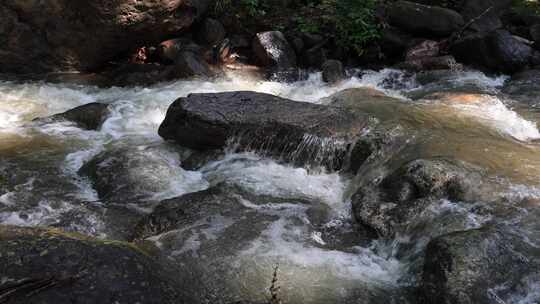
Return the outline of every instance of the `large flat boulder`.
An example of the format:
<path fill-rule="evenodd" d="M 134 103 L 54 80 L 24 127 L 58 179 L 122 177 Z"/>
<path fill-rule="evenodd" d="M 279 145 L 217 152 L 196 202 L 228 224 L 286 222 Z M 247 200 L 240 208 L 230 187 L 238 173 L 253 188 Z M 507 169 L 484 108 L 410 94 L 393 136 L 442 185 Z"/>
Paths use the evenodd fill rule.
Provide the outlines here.
<path fill-rule="evenodd" d="M 0 72 L 29 73 L 37 73 L 72 70 L 94 70 L 118 56 L 143 45 L 157 43 L 191 26 L 195 19 L 206 11 L 208 0 L 183 1 L 155 0 L 146 1 L 130 0 L 108 0 L 74 1 L 70 0 L 38 1 L 5 0 L 0 3 L 0 14 L 3 18 L 0 22 Z"/>
<path fill-rule="evenodd" d="M 369 116 L 343 108 L 294 101 L 267 94 L 242 91 L 211 94 L 193 94 L 175 101 L 170 107 L 164 120 L 159 129 L 160 136 L 168 140 L 173 140 L 186 147 L 202 150 L 222 148 L 233 142 L 242 150 L 254 150 L 283 158 L 294 163 L 314 163 L 334 169 L 339 169 L 350 146 L 368 125 Z"/>
<path fill-rule="evenodd" d="M 0 302 L 13 304 L 66 303 L 196 303 L 196 299 L 188 299 L 184 297 L 178 273 L 173 271 L 171 267 L 164 267 L 163 261 L 132 244 L 120 242 L 95 239 L 76 234 L 68 234 L 59 230 L 39 228 L 23 228 L 8 226 L 0 226 Z"/>

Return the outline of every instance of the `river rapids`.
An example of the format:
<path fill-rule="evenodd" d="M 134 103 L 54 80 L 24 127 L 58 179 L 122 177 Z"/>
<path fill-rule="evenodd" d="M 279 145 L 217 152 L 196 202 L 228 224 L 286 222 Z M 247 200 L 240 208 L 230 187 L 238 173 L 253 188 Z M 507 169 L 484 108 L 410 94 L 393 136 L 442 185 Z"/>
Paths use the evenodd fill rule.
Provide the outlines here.
<path fill-rule="evenodd" d="M 263 80 L 232 73 L 219 79 L 179 81 L 135 88 L 100 88 L 92 86 L 35 82 L 0 81 L 0 224 L 23 226 L 50 226 L 103 238 L 123 239 L 126 235 L 114 227 L 131 221 L 129 213 L 148 214 L 160 201 L 211 188 L 224 182 L 248 194 L 240 200 L 244 211 L 202 214 L 184 227 L 149 238 L 162 252 L 201 282 L 194 293 L 203 294 L 216 304 L 215 299 L 265 301 L 275 265 L 279 266 L 279 283 L 283 303 L 407 303 L 413 286 L 418 282 L 423 251 L 430 239 L 450 232 L 475 228 L 494 222 L 511 226 L 514 232 L 535 248 L 540 248 L 540 149 L 539 112 L 534 104 L 519 102 L 502 93 L 507 76 L 492 77 L 477 71 L 454 72 L 430 78 L 389 68 L 380 71 L 360 70 L 350 72 L 356 76 L 336 85 L 324 84 L 320 73 L 309 74 L 305 80 L 289 83 Z M 232 148 L 194 171 L 183 169 L 183 162 L 195 152 L 159 138 L 157 130 L 169 106 L 175 99 L 189 94 L 247 90 L 267 93 L 298 101 L 326 104 L 332 95 L 347 88 L 375 88 L 392 98 L 392 102 L 364 101 L 359 108 L 393 131 L 407 134 L 408 138 L 399 147 L 362 166 L 356 176 L 314 168 L 295 167 L 253 152 L 236 152 Z M 505 200 L 512 213 L 487 206 L 443 199 L 432 204 L 395 236 L 373 240 L 356 232 L 351 203 L 353 188 L 367 178 L 377 179 L 395 160 L 446 157 L 466 162 L 484 171 L 492 184 L 490 195 Z M 83 130 L 68 122 L 39 122 L 32 119 L 59 113 L 90 102 L 108 103 L 112 112 L 98 131 Z M 88 177 L 79 173 L 82 167 L 98 155 L 114 155 L 122 165 L 112 173 L 110 183 L 117 183 L 114 198 L 100 198 Z M 509 290 L 503 285 L 490 288 L 495 303 L 540 303 L 540 275 L 523 277 L 521 288 Z M 263 202 L 255 202 L 252 196 L 268 198 Z M 279 197 L 279 203 L 270 197 Z"/>

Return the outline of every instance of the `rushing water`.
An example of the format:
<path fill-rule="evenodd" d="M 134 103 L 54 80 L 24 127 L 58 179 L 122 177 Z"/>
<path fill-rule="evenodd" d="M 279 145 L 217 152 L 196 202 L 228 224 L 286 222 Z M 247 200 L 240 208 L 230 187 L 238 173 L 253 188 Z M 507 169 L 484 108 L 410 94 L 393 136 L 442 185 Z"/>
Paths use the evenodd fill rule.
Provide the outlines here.
<path fill-rule="evenodd" d="M 190 93 L 250 90 L 269 93 L 292 99 L 317 103 L 328 103 L 327 97 L 345 89 L 363 87 L 376 88 L 395 98 L 391 101 L 368 100 L 358 105 L 361 110 L 371 114 L 383 123 L 406 129 L 414 145 L 401 151 L 400 159 L 446 156 L 459 159 L 480 167 L 500 185 L 497 195 L 501 197 L 536 200 L 540 199 L 540 149 L 536 142 L 540 137 L 537 123 L 540 118 L 525 107 L 511 108 L 512 102 L 498 92 L 506 77 L 490 77 L 475 71 L 455 73 L 431 80 L 389 69 L 380 71 L 355 71 L 357 76 L 335 86 L 323 84 L 320 74 L 311 74 L 308 79 L 293 83 L 269 82 L 233 74 L 211 81 L 194 80 L 165 83 L 146 88 L 107 88 L 62 84 L 0 82 L 0 223 L 27 226 L 55 226 L 101 237 L 117 236 L 109 227 L 115 209 L 103 204 L 89 180 L 78 173 L 82 166 L 97 155 L 111 155 L 126 163 L 117 174 L 129 184 L 118 196 L 135 212 L 149 213 L 158 201 L 209 188 L 225 181 L 253 194 L 280 197 L 288 202 L 259 204 L 246 198 L 242 200 L 242 211 L 229 216 L 211 214 L 182 229 L 151 238 L 170 258 L 194 262 L 219 273 L 239 298 L 264 299 L 274 265 L 279 264 L 283 297 L 286 303 L 348 303 L 360 298 L 373 303 L 403 302 L 403 292 L 399 290 L 415 280 L 413 275 L 418 253 L 430 238 L 455 230 L 479 227 L 496 215 L 478 212 L 477 206 L 463 206 L 459 202 L 443 201 L 420 214 L 406 232 L 392 240 L 368 241 L 354 234 L 350 206 L 350 191 L 356 181 L 352 176 L 294 167 L 251 153 L 229 153 L 207 164 L 197 171 L 184 170 L 180 165 L 192 152 L 163 141 L 156 132 L 172 100 Z M 67 122 L 46 123 L 32 122 L 33 118 L 55 114 L 89 102 L 109 103 L 112 113 L 99 131 L 84 131 Z M 527 278 L 523 292 L 512 295 L 508 302 L 535 303 L 540 300 L 538 278 Z M 539 247 L 540 231 L 533 220 L 521 227 L 523 236 Z M 238 248 L 232 235 L 241 230 L 254 230 L 246 235 L 247 243 Z M 225 270 L 211 263 L 216 260 L 230 267 Z M 306 201 L 318 206 L 320 217 Z M 369 170 L 385 170 L 376 163 Z M 216 255 L 214 247 L 227 252 Z M 415 249 L 402 250 L 413 242 Z M 250 222 L 244 218 L 257 214 Z"/>

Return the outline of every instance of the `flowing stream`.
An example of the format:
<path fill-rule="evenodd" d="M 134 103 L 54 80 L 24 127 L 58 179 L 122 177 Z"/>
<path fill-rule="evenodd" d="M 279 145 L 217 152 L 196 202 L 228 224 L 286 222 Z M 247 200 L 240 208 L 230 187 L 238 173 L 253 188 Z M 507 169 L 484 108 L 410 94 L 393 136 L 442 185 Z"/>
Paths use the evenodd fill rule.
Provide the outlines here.
<path fill-rule="evenodd" d="M 345 89 L 366 87 L 381 90 L 394 101 L 367 100 L 358 105 L 361 110 L 372 115 L 383 124 L 407 134 L 410 140 L 398 151 L 389 151 L 388 162 L 372 162 L 363 167 L 364 176 L 380 176 L 393 162 L 432 157 L 449 157 L 467 162 L 482 169 L 496 186 L 492 195 L 508 199 L 519 212 L 520 224 L 515 227 L 522 237 L 537 248 L 540 244 L 540 225 L 534 220 L 540 201 L 540 132 L 536 124 L 540 121 L 540 113 L 500 93 L 507 77 L 490 77 L 476 71 L 458 72 L 428 80 L 397 70 L 386 69 L 379 71 L 354 71 L 355 77 L 334 86 L 323 83 L 319 73 L 310 74 L 306 80 L 290 83 L 271 82 L 235 74 L 211 81 L 195 80 L 166 83 L 144 88 L 104 88 L 67 84 L 0 82 L 0 224 L 27 226 L 52 226 L 104 238 L 118 238 L 121 233 L 111 227 L 111 218 L 124 216 L 123 206 L 135 213 L 149 213 L 160 201 L 213 187 L 224 182 L 252 195 L 280 198 L 279 202 L 273 201 L 256 202 L 248 195 L 241 199 L 242 205 L 237 211 L 206 214 L 183 228 L 150 238 L 167 255 L 185 268 L 203 268 L 201 281 L 211 282 L 207 288 L 224 291 L 233 300 L 247 299 L 260 301 L 265 299 L 275 265 L 279 265 L 279 282 L 284 303 L 407 303 L 408 288 L 417 280 L 420 253 L 429 239 L 448 232 L 478 227 L 489 221 L 514 221 L 517 216 L 507 217 L 477 207 L 443 199 L 418 216 L 405 232 L 391 239 L 372 240 L 355 231 L 350 204 L 351 192 L 360 177 L 309 168 L 299 168 L 249 152 L 227 152 L 194 171 L 183 169 L 182 164 L 193 152 L 162 140 L 156 132 L 168 108 L 175 99 L 192 93 L 248 90 L 264 92 L 295 100 L 327 104 L 331 95 Z M 68 122 L 37 122 L 32 119 L 61 112 L 91 102 L 110 103 L 111 113 L 99 131 L 85 131 Z M 81 167 L 98 155 L 109 155 L 123 164 L 118 167 L 105 168 L 121 184 L 109 204 L 103 203 L 87 176 L 79 174 Z M 508 294 L 497 288 L 503 303 L 539 303 L 540 277 L 526 278 L 522 290 Z"/>

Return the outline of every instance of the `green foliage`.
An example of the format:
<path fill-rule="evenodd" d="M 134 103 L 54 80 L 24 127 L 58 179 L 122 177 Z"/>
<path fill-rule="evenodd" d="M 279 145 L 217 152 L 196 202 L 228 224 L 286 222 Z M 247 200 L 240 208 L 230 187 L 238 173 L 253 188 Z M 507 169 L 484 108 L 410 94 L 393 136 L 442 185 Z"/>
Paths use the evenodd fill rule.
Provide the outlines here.
<path fill-rule="evenodd" d="M 300 31 L 308 33 L 334 33 L 337 44 L 348 50 L 354 50 L 361 55 L 364 51 L 367 45 L 379 37 L 380 29 L 375 16 L 375 11 L 377 0 L 323 0 L 319 3 L 315 3 L 311 2 L 310 5 L 314 14 L 308 18 L 306 17 L 297 17 L 295 20 Z"/>
<path fill-rule="evenodd" d="M 239 19 L 242 25 L 258 27 L 267 30 L 271 29 L 285 31 L 289 30 L 307 33 L 314 33 L 334 38 L 338 45 L 346 50 L 355 51 L 361 55 L 369 44 L 378 38 L 380 30 L 375 14 L 376 5 L 381 0 L 299 0 L 287 1 L 289 5 L 280 6 L 279 1 L 273 0 L 215 0 L 215 16 L 223 16 L 227 14 Z"/>
<path fill-rule="evenodd" d="M 351 0 L 337 0 L 336 7 L 337 12 L 336 17 L 337 42 L 343 47 L 348 48 L 352 48 L 360 54 L 362 54 L 366 45 L 370 42 L 379 37 L 379 27 L 376 21 L 375 12 L 376 0 L 365 0 L 361 1 Z"/>
<path fill-rule="evenodd" d="M 305 33 L 320 33 L 321 31 L 321 27 L 320 23 L 316 22 L 313 22 L 312 20 L 299 16 L 301 17 L 295 17 L 294 19 L 297 24 L 298 29 L 302 32 Z"/>
<path fill-rule="evenodd" d="M 537 0 L 514 0 L 513 3 L 513 7 L 517 9 L 526 12 L 530 12 L 535 14 L 540 15 L 540 2 Z"/>
<path fill-rule="evenodd" d="M 232 7 L 236 7 L 243 11 L 247 12 L 248 15 L 252 17 L 258 17 L 266 15 L 266 6 L 263 0 L 216 0 L 215 5 L 215 11 L 216 15 L 220 15 L 221 13 L 226 11 L 226 9 Z"/>

